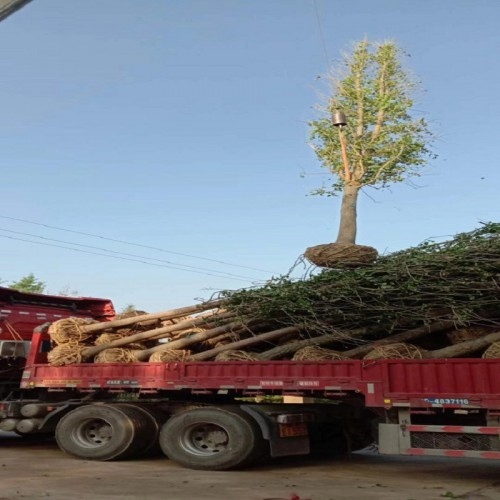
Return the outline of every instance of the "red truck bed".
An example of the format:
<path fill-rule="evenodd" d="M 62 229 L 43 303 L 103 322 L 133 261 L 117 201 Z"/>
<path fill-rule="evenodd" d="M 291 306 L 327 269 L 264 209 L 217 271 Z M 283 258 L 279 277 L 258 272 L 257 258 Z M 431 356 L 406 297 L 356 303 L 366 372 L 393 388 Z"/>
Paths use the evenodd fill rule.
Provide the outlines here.
<path fill-rule="evenodd" d="M 125 364 L 84 364 L 53 368 L 34 359 L 29 360 L 22 381 L 22 388 L 41 387 L 56 389 L 72 387 L 84 391 L 95 390 L 99 388 L 121 391 L 132 388 L 146 392 L 187 390 L 192 393 L 207 394 L 223 391 L 245 395 L 264 393 L 345 397 L 348 393 L 363 394 L 367 407 L 443 407 L 500 409 L 500 360 L 488 359 L 387 360 L 381 361 L 353 360 L 349 361 L 299 362 L 290 361 L 246 362 L 141 363 Z"/>

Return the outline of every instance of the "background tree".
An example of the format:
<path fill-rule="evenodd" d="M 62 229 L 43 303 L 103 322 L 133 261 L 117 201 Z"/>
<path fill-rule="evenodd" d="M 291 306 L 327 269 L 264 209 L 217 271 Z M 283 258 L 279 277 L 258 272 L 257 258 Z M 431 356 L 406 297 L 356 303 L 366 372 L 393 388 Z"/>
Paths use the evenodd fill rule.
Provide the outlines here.
<path fill-rule="evenodd" d="M 11 283 L 8 287 L 23 292 L 38 293 L 43 293 L 46 287 L 46 283 L 36 278 L 32 272 L 26 276 L 21 278 L 19 281 Z"/>
<path fill-rule="evenodd" d="M 121 314 L 125 314 L 134 313 L 137 309 L 135 305 L 133 304 L 127 304 L 118 312 Z"/>
<path fill-rule="evenodd" d="M 71 288 L 70 285 L 65 285 L 62 289 L 58 291 L 57 295 L 71 297 L 75 297 L 79 295 L 79 291 Z"/>
<path fill-rule="evenodd" d="M 313 194 L 332 196 L 342 193 L 342 199 L 339 230 L 336 243 L 343 245 L 355 245 L 357 228 L 357 203 L 359 191 L 365 187 L 384 188 L 393 183 L 401 182 L 413 176 L 419 175 L 420 168 L 433 156 L 429 149 L 433 137 L 424 118 L 411 117 L 410 112 L 414 104 L 412 97 L 418 84 L 403 67 L 400 60 L 403 53 L 394 41 L 370 42 L 366 40 L 355 44 L 352 53 L 345 54 L 335 74 L 331 76 L 332 86 L 324 117 L 310 122 L 312 146 L 322 166 L 334 176 L 331 185 L 315 190 Z M 339 111 L 345 114 L 347 125 L 339 125 Z"/>

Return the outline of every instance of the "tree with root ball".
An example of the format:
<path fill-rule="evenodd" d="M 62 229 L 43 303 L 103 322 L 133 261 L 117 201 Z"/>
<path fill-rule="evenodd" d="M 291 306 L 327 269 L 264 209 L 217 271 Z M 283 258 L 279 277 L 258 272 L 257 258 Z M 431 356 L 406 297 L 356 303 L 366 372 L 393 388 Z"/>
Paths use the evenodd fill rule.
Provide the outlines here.
<path fill-rule="evenodd" d="M 333 175 L 332 184 L 315 190 L 312 194 L 332 196 L 342 193 L 342 199 L 339 230 L 336 243 L 308 248 L 305 256 L 317 265 L 334 268 L 337 264 L 364 264 L 372 262 L 377 256 L 376 250 L 370 247 L 356 245 L 357 223 L 357 203 L 360 190 L 368 186 L 380 189 L 418 175 L 422 166 L 434 157 L 429 148 L 433 138 L 425 119 L 413 117 L 410 112 L 414 104 L 413 95 L 418 85 L 401 63 L 403 52 L 394 41 L 372 42 L 365 40 L 355 44 L 351 53 L 345 55 L 331 80 L 332 86 L 323 118 L 310 122 L 311 134 L 311 144 L 322 166 Z"/>

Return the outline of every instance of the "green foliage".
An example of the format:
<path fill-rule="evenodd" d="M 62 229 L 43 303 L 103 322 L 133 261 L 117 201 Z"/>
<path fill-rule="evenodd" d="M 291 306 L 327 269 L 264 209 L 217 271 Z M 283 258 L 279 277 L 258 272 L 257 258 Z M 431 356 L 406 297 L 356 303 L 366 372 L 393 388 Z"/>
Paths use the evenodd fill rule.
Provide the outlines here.
<path fill-rule="evenodd" d="M 344 56 L 339 76 L 333 79 L 332 92 L 327 105 L 325 117 L 310 122 L 312 146 L 322 165 L 334 175 L 331 185 L 317 189 L 313 194 L 334 196 L 349 182 L 359 187 L 368 186 L 383 188 L 392 183 L 402 181 L 410 177 L 419 175 L 420 168 L 433 156 L 429 149 L 433 137 L 424 118 L 412 118 L 410 111 L 414 104 L 412 97 L 417 85 L 400 63 L 402 52 L 393 41 L 378 43 L 364 41 L 356 44 L 352 53 Z M 346 114 L 348 125 L 342 128 L 346 138 L 351 175 L 351 181 L 346 179 L 341 154 L 341 147 L 338 128 L 331 124 L 331 113 L 335 110 L 341 110 Z"/>
<path fill-rule="evenodd" d="M 19 291 L 33 293 L 44 293 L 46 287 L 46 283 L 36 278 L 32 272 L 26 276 L 22 277 L 19 281 L 11 283 L 9 286 L 11 288 Z"/>
<path fill-rule="evenodd" d="M 450 241 L 438 243 L 427 241 L 415 247 L 380 257 L 373 265 L 367 267 L 326 270 L 311 278 L 295 281 L 287 276 L 279 277 L 260 288 L 222 293 L 228 300 L 229 308 L 236 311 L 244 318 L 257 318 L 271 322 L 276 327 L 302 325 L 312 334 L 332 333 L 338 330 L 349 330 L 357 328 L 377 328 L 389 331 L 402 325 L 409 327 L 427 324 L 437 319 L 452 319 L 459 324 L 466 324 L 471 321 L 482 323 L 484 311 L 498 306 L 500 302 L 500 223 L 489 223 L 474 231 L 457 235 Z"/>

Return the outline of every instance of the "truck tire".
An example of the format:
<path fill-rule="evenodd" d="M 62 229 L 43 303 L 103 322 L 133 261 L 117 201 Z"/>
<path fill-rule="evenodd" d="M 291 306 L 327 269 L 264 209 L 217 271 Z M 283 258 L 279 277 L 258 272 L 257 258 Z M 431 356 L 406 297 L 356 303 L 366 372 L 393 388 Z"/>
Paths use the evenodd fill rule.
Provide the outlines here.
<path fill-rule="evenodd" d="M 219 408 L 198 408 L 173 415 L 162 427 L 159 440 L 162 451 L 172 460 L 188 468 L 199 470 L 225 470 L 247 465 L 256 455 L 256 450 L 261 449 L 263 440 L 260 430 L 255 422 L 242 411 Z"/>
<path fill-rule="evenodd" d="M 139 455 L 151 457 L 161 455 L 162 451 L 159 445 L 159 434 L 162 426 L 168 418 L 168 414 L 159 408 L 150 405 L 136 404 L 120 404 L 119 407 L 131 407 L 142 413 L 144 419 L 147 423 L 142 432 L 142 434 L 139 438 L 143 444 L 141 448 L 138 452 Z"/>
<path fill-rule="evenodd" d="M 68 454 L 84 459 L 106 461 L 128 458 L 142 451 L 145 445 L 143 439 L 147 434 L 151 419 L 144 418 L 144 413 L 131 405 L 86 405 L 73 410 L 64 416 L 57 425 L 55 434 L 58 446 Z"/>

